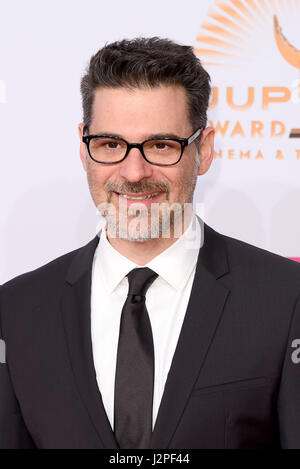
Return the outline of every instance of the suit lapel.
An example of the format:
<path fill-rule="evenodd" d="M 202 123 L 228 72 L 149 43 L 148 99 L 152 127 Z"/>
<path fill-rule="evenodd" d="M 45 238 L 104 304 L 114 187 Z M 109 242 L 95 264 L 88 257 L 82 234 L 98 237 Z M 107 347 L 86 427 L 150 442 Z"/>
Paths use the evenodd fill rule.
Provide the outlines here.
<path fill-rule="evenodd" d="M 226 247 L 220 235 L 208 227 L 201 222 L 202 230 L 202 237 L 204 234 L 204 243 L 199 253 L 193 285 L 185 317 L 166 383 L 150 444 L 150 448 L 167 448 L 182 414 L 193 387 L 203 366 L 206 356 L 222 314 L 229 290 L 216 281 L 228 271 Z"/>
<path fill-rule="evenodd" d="M 70 358 L 72 368 L 76 384 L 84 405 L 90 417 L 92 423 L 104 448 L 119 448 L 116 441 L 104 408 L 101 395 L 97 383 L 93 360 L 91 337 L 90 309 L 91 287 L 91 279 L 93 256 L 99 240 L 97 235 L 90 243 L 79 251 L 73 261 L 67 275 L 62 300 L 62 310 L 64 327 Z"/>

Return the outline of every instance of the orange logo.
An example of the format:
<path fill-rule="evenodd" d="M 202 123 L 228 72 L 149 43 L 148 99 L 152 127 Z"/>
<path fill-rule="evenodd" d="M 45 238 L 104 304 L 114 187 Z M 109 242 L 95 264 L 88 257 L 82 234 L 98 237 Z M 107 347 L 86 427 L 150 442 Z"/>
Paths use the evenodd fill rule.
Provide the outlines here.
<path fill-rule="evenodd" d="M 283 34 L 276 15 L 274 15 L 274 34 L 278 48 L 283 58 L 291 65 L 295 67 L 300 71 L 300 50 L 296 49 L 286 38 Z M 290 133 L 290 138 L 300 138 L 300 128 L 293 128 Z M 300 88 L 299 91 L 300 94 Z"/>
<path fill-rule="evenodd" d="M 296 48 L 284 34 L 279 22 L 279 18 L 297 18 L 300 14 L 300 0 L 216 0 L 214 4 L 208 11 L 205 19 L 201 25 L 201 30 L 197 38 L 197 45 L 194 52 L 199 56 L 204 67 L 233 67 L 237 65 L 241 68 L 243 63 L 249 64 L 251 56 L 255 59 L 260 49 L 268 46 L 268 38 L 272 39 L 273 44 L 275 39 L 276 49 L 286 63 L 300 71 L 300 49 Z M 261 110 L 268 110 L 270 105 L 284 103 L 292 101 L 300 103 L 300 79 L 294 81 L 297 88 L 294 93 L 287 86 L 263 86 L 260 93 L 261 97 Z M 258 95 L 258 89 L 252 86 L 248 86 L 248 95 L 244 104 L 235 104 L 234 99 L 234 90 L 232 86 L 227 86 L 225 94 L 226 102 L 230 109 L 240 111 L 246 111 L 252 107 Z M 270 123 L 270 137 L 278 137 L 284 135 L 286 129 L 284 123 L 275 120 Z M 229 120 L 221 126 L 218 122 L 220 134 L 224 137 L 226 135 L 232 137 L 236 135 L 244 136 L 241 127 L 234 128 L 232 133 L 228 135 L 226 127 L 229 128 Z M 262 121 L 252 121 L 250 137 L 262 136 Z M 214 108 L 219 101 L 219 87 L 213 87 L 210 109 Z M 293 128 L 289 134 L 289 138 L 300 138 L 300 128 Z M 274 57 L 274 52 L 270 49 L 275 46 L 269 43 L 270 48 L 269 61 Z M 276 77 L 280 77 L 280 71 Z M 299 160 L 299 152 L 296 156 Z"/>

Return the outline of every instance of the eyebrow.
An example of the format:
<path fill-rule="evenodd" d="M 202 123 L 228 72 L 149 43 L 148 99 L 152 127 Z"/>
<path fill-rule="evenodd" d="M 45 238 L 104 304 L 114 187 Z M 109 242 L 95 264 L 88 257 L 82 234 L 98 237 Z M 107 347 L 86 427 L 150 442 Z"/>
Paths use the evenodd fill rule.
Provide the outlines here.
<path fill-rule="evenodd" d="M 177 134 L 171 133 L 159 133 L 155 134 L 150 134 L 146 136 L 145 136 L 144 140 L 153 139 L 157 139 L 168 138 L 172 139 L 173 138 L 177 139 L 180 138 Z M 93 135 L 101 135 L 107 137 L 114 137 L 126 140 L 126 138 L 119 134 L 118 134 L 111 132 L 99 132 L 97 133 L 93 133 Z"/>

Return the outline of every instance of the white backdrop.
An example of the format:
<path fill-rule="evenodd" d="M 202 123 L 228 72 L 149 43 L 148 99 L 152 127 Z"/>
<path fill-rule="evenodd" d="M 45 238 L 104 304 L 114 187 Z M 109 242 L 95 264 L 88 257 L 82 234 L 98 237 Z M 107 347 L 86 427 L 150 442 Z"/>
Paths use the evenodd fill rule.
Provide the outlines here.
<path fill-rule="evenodd" d="M 298 215 L 300 196 L 300 138 L 289 138 L 290 129 L 300 128 L 299 100 L 297 90 L 300 66 L 299 52 L 299 68 L 288 62 L 293 50 L 300 49 L 299 24 L 300 0 L 182 0 L 142 2 L 138 0 L 104 2 L 100 0 L 25 0 L 0 1 L 0 193 L 1 207 L 0 230 L 0 284 L 17 275 L 40 266 L 60 255 L 87 243 L 95 234 L 98 217 L 89 193 L 85 174 L 80 164 L 77 129 L 82 115 L 79 88 L 80 79 L 91 55 L 107 42 L 119 39 L 156 35 L 194 46 L 212 77 L 217 103 L 209 112 L 211 124 L 220 126 L 216 136 L 216 157 L 209 172 L 198 180 L 195 202 L 204 202 L 206 222 L 219 231 L 288 257 L 300 257 L 300 223 Z M 286 41 L 281 52 L 274 35 L 273 21 L 274 12 L 290 45 Z M 233 108 L 247 103 L 248 90 L 251 98 L 245 108 Z M 271 134 L 272 121 L 280 121 L 274 127 Z M 248 154 L 241 157 L 240 152 Z"/>

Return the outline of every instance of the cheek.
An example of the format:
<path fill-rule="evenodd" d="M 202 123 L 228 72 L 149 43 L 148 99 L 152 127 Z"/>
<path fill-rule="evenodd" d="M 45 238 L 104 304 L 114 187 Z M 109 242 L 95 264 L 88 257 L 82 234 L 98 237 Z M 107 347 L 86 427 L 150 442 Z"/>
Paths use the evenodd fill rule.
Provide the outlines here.
<path fill-rule="evenodd" d="M 175 171 L 172 174 L 171 180 L 170 181 L 173 186 L 175 190 L 182 190 L 182 186 L 188 181 L 190 180 L 190 169 L 189 167 L 185 165 L 180 165 L 182 166 L 177 167 Z"/>
<path fill-rule="evenodd" d="M 96 185 L 98 189 L 103 189 L 107 181 L 115 179 L 113 177 L 113 176 L 115 172 L 111 167 L 95 167 L 95 165 L 89 165 L 88 170 L 88 174 L 89 180 L 93 182 L 93 185 Z"/>
<path fill-rule="evenodd" d="M 172 186 L 176 184 L 181 177 L 183 170 L 181 166 L 175 166 L 167 168 L 163 168 L 156 174 L 154 174 L 154 179 L 158 181 L 164 181 L 168 183 L 170 187 L 172 190 Z"/>

